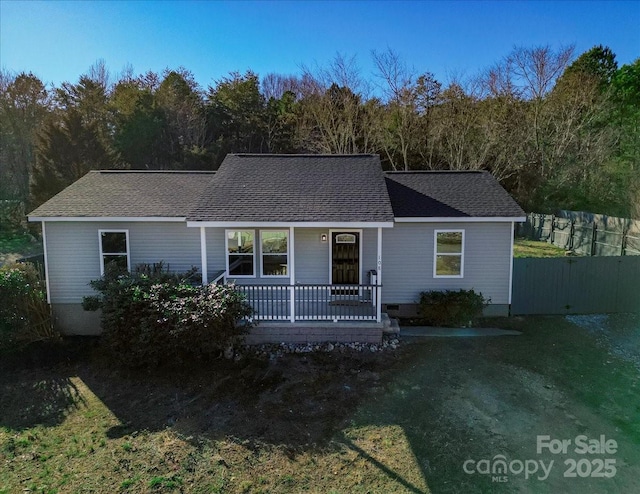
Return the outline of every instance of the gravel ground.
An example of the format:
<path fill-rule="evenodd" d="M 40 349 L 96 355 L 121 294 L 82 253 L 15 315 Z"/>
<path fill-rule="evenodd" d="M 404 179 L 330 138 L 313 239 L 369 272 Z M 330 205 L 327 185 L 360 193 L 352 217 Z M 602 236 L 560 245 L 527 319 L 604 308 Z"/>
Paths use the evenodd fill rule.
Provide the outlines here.
<path fill-rule="evenodd" d="M 566 319 L 573 324 L 590 332 L 604 347 L 608 347 L 610 353 L 615 355 L 631 363 L 640 371 L 640 314 L 593 314 L 591 315 L 576 315 L 566 316 Z"/>

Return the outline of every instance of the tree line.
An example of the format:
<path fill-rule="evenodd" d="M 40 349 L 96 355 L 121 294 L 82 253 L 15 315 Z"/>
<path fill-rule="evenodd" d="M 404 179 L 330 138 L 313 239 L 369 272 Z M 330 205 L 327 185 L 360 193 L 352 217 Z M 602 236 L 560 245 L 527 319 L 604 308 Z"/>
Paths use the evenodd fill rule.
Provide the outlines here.
<path fill-rule="evenodd" d="M 439 81 L 432 73 L 413 70 L 392 49 L 372 53 L 376 73 L 366 78 L 353 58 L 338 55 L 325 66 L 303 67 L 297 75 L 232 73 L 204 89 L 195 80 L 192 73 L 183 68 L 135 75 L 130 67 L 113 78 L 103 61 L 97 61 L 76 83 L 65 82 L 57 87 L 46 86 L 34 73 L 0 72 L 0 198 L 24 201 L 31 207 L 37 206 L 92 169 L 216 169 L 227 153 L 379 153 L 386 169 L 398 170 L 490 170 L 526 209 L 544 212 L 559 208 L 586 210 L 614 215 L 640 217 L 640 59 L 619 68 L 614 52 L 600 45 L 576 57 L 573 47 L 518 48 L 476 76 Z"/>

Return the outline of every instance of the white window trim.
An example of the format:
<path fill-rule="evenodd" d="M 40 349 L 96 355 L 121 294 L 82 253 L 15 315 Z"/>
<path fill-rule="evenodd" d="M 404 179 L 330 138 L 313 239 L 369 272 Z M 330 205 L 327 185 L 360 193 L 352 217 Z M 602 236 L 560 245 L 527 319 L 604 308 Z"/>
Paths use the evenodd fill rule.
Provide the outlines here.
<path fill-rule="evenodd" d="M 99 229 L 98 232 L 99 255 L 100 263 L 100 275 L 104 277 L 104 255 L 123 255 L 121 254 L 113 254 L 109 253 L 105 254 L 103 253 L 102 240 L 102 233 L 125 233 L 126 237 L 126 246 L 127 266 L 127 270 L 131 272 L 130 246 L 129 235 L 129 229 Z"/>
<path fill-rule="evenodd" d="M 465 238 L 465 229 L 435 229 L 434 232 L 433 273 L 433 277 L 441 279 L 445 278 L 452 279 L 457 279 L 464 278 Z M 461 253 L 438 253 L 437 248 L 437 239 L 439 233 L 462 233 L 462 244 Z M 461 260 L 460 265 L 460 275 L 437 275 L 437 256 L 440 255 L 459 256 Z"/>
<path fill-rule="evenodd" d="M 290 255 L 290 239 L 289 230 L 281 229 L 267 229 L 259 231 L 260 243 L 260 272 L 261 278 L 289 278 L 290 274 L 290 261 L 289 263 Z M 284 233 L 286 237 L 287 241 L 287 249 L 286 253 L 287 259 L 287 275 L 264 275 L 264 255 L 268 256 L 283 255 L 280 253 L 264 253 L 263 250 L 263 238 L 262 240 L 263 233 L 274 233 L 272 232 L 280 233 Z"/>
<path fill-rule="evenodd" d="M 225 229 L 225 254 L 226 272 L 228 277 L 232 279 L 248 279 L 257 277 L 256 272 L 256 243 L 257 237 L 255 229 L 247 228 L 235 228 L 231 229 Z M 230 273 L 229 258 L 229 246 L 228 242 L 229 238 L 228 235 L 231 232 L 252 232 L 254 241 L 253 251 L 250 255 L 252 256 L 253 270 L 253 275 L 233 275 Z M 249 256 L 249 254 L 239 254 L 242 255 Z"/>

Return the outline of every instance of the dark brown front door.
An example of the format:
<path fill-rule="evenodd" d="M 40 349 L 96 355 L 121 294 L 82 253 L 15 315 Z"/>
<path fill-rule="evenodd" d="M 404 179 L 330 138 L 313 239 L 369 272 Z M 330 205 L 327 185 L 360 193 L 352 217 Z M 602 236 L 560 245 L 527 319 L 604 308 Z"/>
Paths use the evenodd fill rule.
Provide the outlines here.
<path fill-rule="evenodd" d="M 347 285 L 359 285 L 360 269 L 359 255 L 360 243 L 359 232 L 332 232 L 331 236 L 332 246 L 332 284 Z"/>

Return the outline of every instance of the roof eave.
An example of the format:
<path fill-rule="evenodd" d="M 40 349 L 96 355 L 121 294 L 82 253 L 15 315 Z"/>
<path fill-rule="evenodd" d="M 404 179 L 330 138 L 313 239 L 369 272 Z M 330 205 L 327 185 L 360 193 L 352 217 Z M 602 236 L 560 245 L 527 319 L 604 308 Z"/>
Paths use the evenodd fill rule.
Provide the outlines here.
<path fill-rule="evenodd" d="M 29 222 L 186 222 L 186 216 L 179 217 L 143 216 L 117 216 L 48 216 L 28 215 L 27 217 Z"/>
<path fill-rule="evenodd" d="M 515 222 L 522 222 L 526 221 L 526 216 L 465 216 L 463 217 L 397 217 L 393 220 L 397 223 L 441 223 L 445 222 L 452 223 L 464 223 L 487 222 L 504 222 L 508 223 Z"/>
<path fill-rule="evenodd" d="M 199 227 L 212 228 L 216 227 L 223 228 L 286 228 L 293 227 L 338 228 L 392 228 L 394 224 L 393 221 L 229 221 L 187 220 L 187 227 Z"/>

